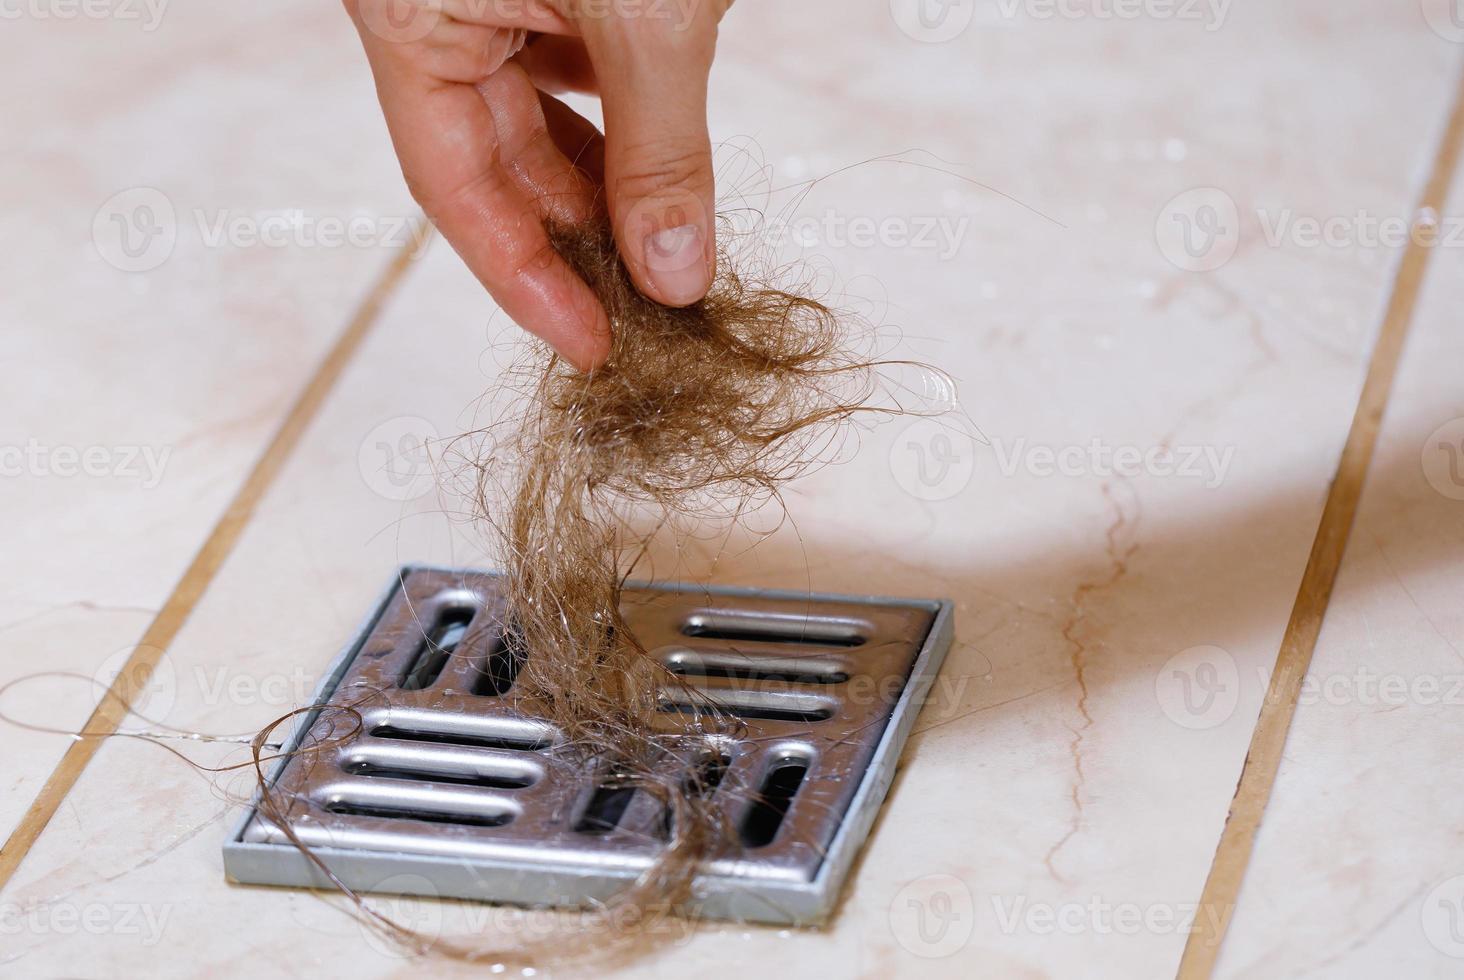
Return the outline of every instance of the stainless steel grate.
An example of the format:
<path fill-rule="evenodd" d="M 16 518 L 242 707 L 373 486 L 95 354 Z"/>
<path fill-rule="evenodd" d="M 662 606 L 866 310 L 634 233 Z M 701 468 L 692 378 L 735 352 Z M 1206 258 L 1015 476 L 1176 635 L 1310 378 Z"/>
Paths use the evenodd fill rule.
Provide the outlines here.
<path fill-rule="evenodd" d="M 573 906 L 608 897 L 646 868 L 665 841 L 665 815 L 653 798 L 615 784 L 611 774 L 569 765 L 554 728 L 532 716 L 513 685 L 523 654 L 504 642 L 494 574 L 408 566 L 323 683 L 316 704 L 360 702 L 363 732 L 345 744 L 283 760 L 271 777 L 292 829 L 346 883 L 363 891 L 422 880 L 438 895 L 536 905 Z M 707 861 L 695 887 L 700 915 L 806 925 L 825 920 L 893 777 L 900 749 L 952 639 L 950 603 L 696 587 L 627 588 L 623 610 L 629 627 L 667 667 L 745 722 L 737 738 L 712 739 L 699 754 L 666 762 L 685 770 L 688 789 L 720 802 L 741 839 L 740 851 Z M 323 887 L 328 882 L 273 823 L 251 808 L 224 849 L 226 872 L 238 882 Z M 303 715 L 285 749 L 318 744 L 343 725 L 341 713 L 329 709 Z M 696 698 L 675 685 L 662 692 L 669 729 L 677 712 L 695 710 Z"/>

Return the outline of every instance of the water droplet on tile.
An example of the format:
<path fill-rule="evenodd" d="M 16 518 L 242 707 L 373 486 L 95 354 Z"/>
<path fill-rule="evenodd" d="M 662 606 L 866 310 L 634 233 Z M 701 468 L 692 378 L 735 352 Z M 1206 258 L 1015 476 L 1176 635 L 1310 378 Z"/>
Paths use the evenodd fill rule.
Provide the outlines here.
<path fill-rule="evenodd" d="M 1171 162 L 1182 162 L 1188 154 L 1186 142 L 1177 138 L 1168 138 L 1163 145 L 1163 151 L 1165 159 Z"/>
<path fill-rule="evenodd" d="M 1151 299 L 1158 295 L 1158 285 L 1155 281 L 1145 279 L 1136 284 L 1135 291 L 1140 297 L 1147 299 Z"/>

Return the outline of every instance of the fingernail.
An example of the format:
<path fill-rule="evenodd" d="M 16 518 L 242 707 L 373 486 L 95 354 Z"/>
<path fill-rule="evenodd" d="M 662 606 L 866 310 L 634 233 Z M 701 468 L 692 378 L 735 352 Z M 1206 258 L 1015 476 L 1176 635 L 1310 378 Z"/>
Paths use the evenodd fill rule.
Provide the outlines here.
<path fill-rule="evenodd" d="M 648 276 L 668 303 L 679 305 L 690 304 L 702 298 L 710 284 L 704 249 L 704 240 L 701 228 L 693 223 L 650 233 L 645 238 L 645 263 Z"/>

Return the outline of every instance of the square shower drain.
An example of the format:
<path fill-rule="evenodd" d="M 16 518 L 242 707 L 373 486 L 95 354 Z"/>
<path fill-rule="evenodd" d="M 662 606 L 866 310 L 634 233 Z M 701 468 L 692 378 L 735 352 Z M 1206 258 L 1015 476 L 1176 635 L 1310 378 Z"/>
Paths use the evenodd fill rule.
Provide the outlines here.
<path fill-rule="evenodd" d="M 314 712 L 302 713 L 283 751 L 329 743 L 329 748 L 285 756 L 270 774 L 274 798 L 295 835 L 353 890 L 410 892 L 538 906 L 576 907 L 608 898 L 648 867 L 665 841 L 666 815 L 655 799 L 569 762 L 558 732 L 518 699 L 514 684 L 521 657 L 503 642 L 497 575 L 476 571 L 407 566 L 321 685 Z M 694 890 L 696 909 L 705 917 L 792 924 L 825 921 L 892 780 L 901 747 L 953 638 L 951 603 L 690 586 L 630 587 L 623 594 L 623 617 L 646 648 L 697 691 L 670 684 L 661 696 L 667 715 L 691 709 L 704 694 L 740 721 L 736 737 L 710 738 L 702 755 L 668 762 L 687 770 L 689 782 L 720 806 L 740 845 L 703 863 Z M 329 887 L 325 877 L 258 808 L 258 798 L 223 849 L 227 875 L 243 883 Z M 359 733 L 340 743 L 357 719 L 329 706 L 355 703 L 362 722 Z"/>

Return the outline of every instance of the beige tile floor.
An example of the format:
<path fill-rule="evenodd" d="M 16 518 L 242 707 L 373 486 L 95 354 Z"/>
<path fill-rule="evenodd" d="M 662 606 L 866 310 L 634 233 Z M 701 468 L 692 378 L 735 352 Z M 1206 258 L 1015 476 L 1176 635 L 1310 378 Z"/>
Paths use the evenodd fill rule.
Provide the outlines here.
<path fill-rule="evenodd" d="M 415 215 L 389 151 L 350 27 L 334 11 L 270 3 L 217 12 L 179 7 L 154 22 L 140 5 L 126 5 L 143 19 L 7 19 L 3 121 L 8 149 L 0 215 L 9 249 L 0 301 L 0 359 L 8 368 L 0 441 L 12 449 L 0 492 L 6 519 L 6 563 L 0 574 L 0 627 L 12 653 L 0 662 L 4 682 L 43 669 L 106 674 L 139 638 L 342 325 L 398 248 L 393 225 Z M 65 749 L 64 740 L 9 732 L 0 799 L 0 831 L 8 835 Z M 97 696 L 87 682 L 34 682 L 4 697 L 6 711 L 74 728 L 83 723 Z M 312 234 L 353 218 L 366 224 L 361 247 L 314 247 Z M 252 236 L 262 223 L 285 234 L 263 242 Z"/>
<path fill-rule="evenodd" d="M 953 597 L 959 638 L 837 919 L 822 933 L 711 926 L 640 964 L 647 973 L 734 975 L 765 964 L 844 975 L 1171 976 L 1202 891 L 1393 280 L 1397 249 L 1371 244 L 1357 219 L 1339 244 L 1315 246 L 1285 218 L 1412 217 L 1464 55 L 1411 4 L 1233 4 L 1219 23 L 1160 17 L 1043 19 L 985 4 L 953 39 L 924 44 L 903 34 L 885 3 L 734 10 L 722 40 L 712 113 L 730 191 L 791 221 L 782 256 L 813 255 L 832 283 L 910 351 L 951 371 L 986 443 L 957 439 L 943 475 L 920 465 L 940 444 L 929 426 L 896 422 L 861 433 L 857 455 L 801 484 L 788 498 L 793 522 L 750 552 L 701 543 L 656 554 L 658 574 L 740 584 Z M 119 188 L 156 185 L 180 208 L 406 211 L 353 40 L 336 11 L 253 7 L 224 21 L 171 9 L 157 31 L 126 36 L 117 25 L 24 23 L 46 96 L 8 107 L 54 163 L 6 211 L 69 264 L 35 250 L 1 303 L 23 329 L 5 332 L 24 371 L 13 441 L 178 447 L 153 492 L 32 474 L 4 485 L 27 522 L 12 546 L 9 679 L 44 665 L 90 672 L 137 639 L 318 359 L 388 260 L 386 249 L 211 249 L 186 235 L 158 269 L 125 275 L 89 255 L 94 212 Z M 460 476 L 450 437 L 473 427 L 514 331 L 439 242 L 398 287 L 160 665 L 147 713 L 174 726 L 212 732 L 251 732 L 303 698 L 398 561 L 482 562 L 485 557 L 455 498 L 381 448 L 426 437 L 441 477 Z M 422 969 L 369 942 L 352 919 L 318 896 L 226 885 L 218 854 L 243 777 L 202 778 L 156 746 L 116 739 L 103 745 L 0 895 L 17 928 L 0 937 L 0 961 L 25 975 L 406 975 Z M 1445 904 L 1457 898 L 1450 704 L 1377 704 L 1353 695 L 1304 703 L 1221 961 L 1226 976 L 1357 975 L 1406 959 L 1417 976 L 1456 971 Z M 1458 255 L 1440 247 L 1315 667 L 1319 678 L 1371 669 L 1411 679 L 1455 673 L 1460 621 L 1448 604 L 1460 505 L 1423 481 L 1424 436 L 1461 414 L 1451 313 Z M 66 746 L 64 738 L 7 732 L 5 829 L 17 825 Z M 82 691 L 38 681 L 13 689 L 4 706 L 79 726 L 90 705 Z M 1209 204 L 1236 208 L 1240 238 L 1189 256 L 1173 232 Z M 50 65 L 74 37 L 118 73 L 152 80 L 98 92 Z M 387 906 L 445 933 L 485 923 L 481 908 L 402 901 Z M 1087 453 L 1172 449 L 1185 469 L 1116 474 Z M 901 163 L 867 162 L 822 181 L 804 198 L 764 190 L 912 148 Z M 238 761 L 238 747 L 190 745 L 200 761 Z M 898 238 L 934 226 L 934 247 Z M 749 151 L 775 171 L 760 184 Z"/>
<path fill-rule="evenodd" d="M 1464 815 L 1457 761 L 1464 710 L 1464 614 L 1460 602 L 1460 558 L 1464 537 L 1464 476 L 1448 445 L 1464 446 L 1464 387 L 1458 382 L 1464 351 L 1457 314 L 1464 299 L 1464 254 L 1445 248 L 1435 256 L 1348 553 L 1309 676 L 1220 971 L 1225 976 L 1251 976 L 1263 968 L 1296 975 L 1457 975 L 1464 952 Z M 1449 215 L 1464 212 L 1464 180 L 1457 180 Z"/>

